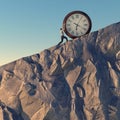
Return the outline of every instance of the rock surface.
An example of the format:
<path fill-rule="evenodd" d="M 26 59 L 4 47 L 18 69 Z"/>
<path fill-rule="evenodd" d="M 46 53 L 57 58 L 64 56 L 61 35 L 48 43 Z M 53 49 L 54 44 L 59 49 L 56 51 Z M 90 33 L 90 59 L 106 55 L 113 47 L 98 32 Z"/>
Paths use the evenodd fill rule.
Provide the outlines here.
<path fill-rule="evenodd" d="M 0 67 L 0 120 L 119 120 L 120 118 L 120 23 L 115 23 L 103 29 L 98 30 L 80 38 L 75 39 L 61 45 L 50 48 L 43 51 L 39 54 L 37 54 L 27 57 L 22 58 L 6 65 Z"/>

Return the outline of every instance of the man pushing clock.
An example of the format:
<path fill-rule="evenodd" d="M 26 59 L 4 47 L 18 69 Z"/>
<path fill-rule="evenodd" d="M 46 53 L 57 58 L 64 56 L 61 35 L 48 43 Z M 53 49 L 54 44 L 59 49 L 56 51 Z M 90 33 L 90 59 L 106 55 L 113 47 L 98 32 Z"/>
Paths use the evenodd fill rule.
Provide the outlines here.
<path fill-rule="evenodd" d="M 65 38 L 66 40 L 67 42 L 68 40 L 68 39 L 65 35 L 64 37 L 64 32 L 63 28 L 60 28 L 61 40 L 58 44 L 58 46 L 62 43 Z"/>

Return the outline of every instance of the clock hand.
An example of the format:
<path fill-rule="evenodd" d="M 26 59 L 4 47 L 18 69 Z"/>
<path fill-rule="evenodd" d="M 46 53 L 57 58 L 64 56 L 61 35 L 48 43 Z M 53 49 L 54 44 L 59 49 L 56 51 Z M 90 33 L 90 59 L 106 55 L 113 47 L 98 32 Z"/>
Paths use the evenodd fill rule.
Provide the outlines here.
<path fill-rule="evenodd" d="M 78 24 L 79 24 L 83 16 L 79 19 Z"/>
<path fill-rule="evenodd" d="M 76 25 L 76 31 L 79 25 L 76 23 L 72 23 Z"/>
<path fill-rule="evenodd" d="M 77 26 L 79 25 L 76 23 L 72 23 L 75 24 Z"/>
<path fill-rule="evenodd" d="M 82 28 L 84 30 L 86 28 L 84 28 L 80 25 L 76 23 L 72 23 L 76 25 L 76 31 L 78 27 Z"/>
<path fill-rule="evenodd" d="M 76 32 L 78 27 L 79 26 L 76 26 Z"/>
<path fill-rule="evenodd" d="M 78 29 L 78 27 L 85 31 L 86 31 L 86 28 L 85 28 L 78 24 L 74 23 L 76 26 L 76 32 Z"/>

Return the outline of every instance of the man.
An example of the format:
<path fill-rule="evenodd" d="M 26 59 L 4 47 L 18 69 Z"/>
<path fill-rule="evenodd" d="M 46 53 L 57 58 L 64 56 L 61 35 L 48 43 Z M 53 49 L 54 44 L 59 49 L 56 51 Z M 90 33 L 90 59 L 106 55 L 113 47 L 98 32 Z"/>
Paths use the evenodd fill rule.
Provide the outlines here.
<path fill-rule="evenodd" d="M 64 41 L 62 40 L 66 39 L 67 42 L 68 40 L 68 39 L 65 35 L 64 37 L 64 33 L 63 28 L 60 28 L 61 40 L 58 44 L 59 45 Z"/>

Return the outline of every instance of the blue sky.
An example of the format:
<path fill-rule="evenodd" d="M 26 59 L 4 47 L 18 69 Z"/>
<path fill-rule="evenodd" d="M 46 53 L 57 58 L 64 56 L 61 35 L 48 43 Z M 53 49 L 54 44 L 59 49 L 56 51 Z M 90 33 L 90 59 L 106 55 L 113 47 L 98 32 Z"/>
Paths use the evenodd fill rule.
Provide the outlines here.
<path fill-rule="evenodd" d="M 51 47 L 57 44 L 60 40 L 59 28 L 62 26 L 63 18 L 64 20 L 65 15 L 72 11 L 77 10 L 79 10 L 87 13 L 90 17 L 92 21 L 92 28 L 91 32 L 98 30 L 116 22 L 120 22 L 120 0 L 93 0 L 89 1 L 85 0 L 0 0 L 0 65 L 4 65 L 5 64 L 26 56 L 29 56 L 34 54 L 39 53 L 43 50 Z"/>

